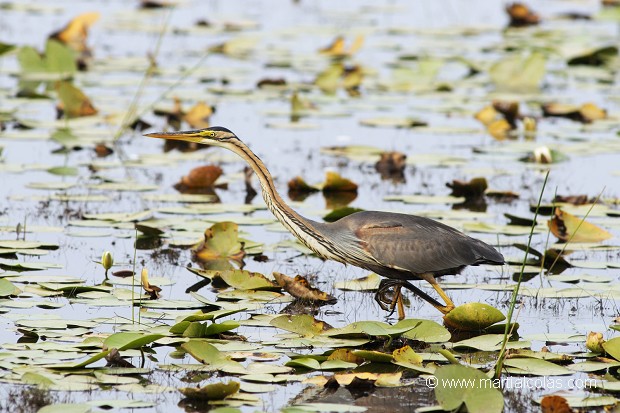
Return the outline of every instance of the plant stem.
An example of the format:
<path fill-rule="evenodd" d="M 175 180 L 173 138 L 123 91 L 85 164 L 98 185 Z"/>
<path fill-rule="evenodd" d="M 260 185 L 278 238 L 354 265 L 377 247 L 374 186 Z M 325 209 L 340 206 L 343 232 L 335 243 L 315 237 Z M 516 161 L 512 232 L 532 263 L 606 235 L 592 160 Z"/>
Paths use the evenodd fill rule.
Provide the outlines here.
<path fill-rule="evenodd" d="M 495 373 L 494 377 L 498 380 L 501 376 L 501 372 L 506 354 L 506 346 L 510 335 L 514 326 L 512 320 L 517 298 L 526 264 L 537 219 L 542 199 L 549 176 L 550 170 L 547 170 L 539 196 L 529 236 L 524 258 L 521 267 L 517 283 L 513 289 L 510 306 L 508 312 L 502 345 L 495 368 Z"/>
<path fill-rule="evenodd" d="M 131 308 L 132 324 L 136 323 L 135 322 L 134 315 L 134 305 L 135 297 L 134 299 L 135 289 L 135 281 L 136 271 L 137 249 L 137 245 L 138 231 L 136 227 L 135 231 L 134 252 L 133 263 L 133 267 L 132 272 L 133 270 L 132 281 L 132 289 Z"/>

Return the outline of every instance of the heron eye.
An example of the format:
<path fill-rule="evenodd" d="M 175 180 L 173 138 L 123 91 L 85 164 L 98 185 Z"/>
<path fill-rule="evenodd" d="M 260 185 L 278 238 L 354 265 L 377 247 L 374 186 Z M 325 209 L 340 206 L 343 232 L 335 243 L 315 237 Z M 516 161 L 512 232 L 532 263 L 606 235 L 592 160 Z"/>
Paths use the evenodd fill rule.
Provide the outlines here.
<path fill-rule="evenodd" d="M 216 133 L 215 135 L 215 132 L 209 132 L 209 136 L 211 137 L 215 137 Z"/>

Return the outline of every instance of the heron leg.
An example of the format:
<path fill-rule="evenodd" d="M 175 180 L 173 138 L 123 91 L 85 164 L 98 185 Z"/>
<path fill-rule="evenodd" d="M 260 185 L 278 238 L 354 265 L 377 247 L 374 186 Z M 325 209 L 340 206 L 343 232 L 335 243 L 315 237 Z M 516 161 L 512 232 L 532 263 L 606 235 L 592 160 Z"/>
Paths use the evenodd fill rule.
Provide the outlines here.
<path fill-rule="evenodd" d="M 454 304 L 450 298 L 433 278 L 433 282 L 430 283 L 435 290 L 440 296 L 444 300 L 445 304 L 444 306 L 436 306 L 433 304 L 436 308 L 444 314 L 447 314 L 455 308 Z"/>

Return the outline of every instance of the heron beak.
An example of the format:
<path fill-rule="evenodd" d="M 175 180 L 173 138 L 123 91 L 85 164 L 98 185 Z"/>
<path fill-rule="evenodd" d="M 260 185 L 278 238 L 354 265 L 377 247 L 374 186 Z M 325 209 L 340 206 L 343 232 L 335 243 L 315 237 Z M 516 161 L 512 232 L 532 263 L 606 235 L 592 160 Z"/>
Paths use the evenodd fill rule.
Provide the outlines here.
<path fill-rule="evenodd" d="M 167 132 L 160 132 L 145 134 L 144 136 L 153 138 L 157 138 L 171 140 L 176 140 L 192 142 L 200 143 L 204 140 L 204 136 L 202 135 L 200 130 L 193 130 L 191 131 Z"/>

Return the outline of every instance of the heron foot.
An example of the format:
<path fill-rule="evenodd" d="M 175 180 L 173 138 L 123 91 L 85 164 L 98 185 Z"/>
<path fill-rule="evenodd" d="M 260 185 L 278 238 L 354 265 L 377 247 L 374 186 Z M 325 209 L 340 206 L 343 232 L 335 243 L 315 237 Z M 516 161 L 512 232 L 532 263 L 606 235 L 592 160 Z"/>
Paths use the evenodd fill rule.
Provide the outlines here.
<path fill-rule="evenodd" d="M 415 294 L 429 303 L 444 315 L 452 311 L 455 307 L 452 301 L 439 286 L 436 282 L 431 282 L 432 287 L 436 290 L 446 304 L 442 304 L 406 280 L 390 279 L 383 279 L 380 284 L 375 296 L 375 300 L 384 311 L 389 311 L 388 317 L 392 315 L 397 307 L 399 314 L 399 320 L 404 318 L 404 309 L 402 301 L 402 294 L 401 290 L 403 287 L 411 291 Z"/>

